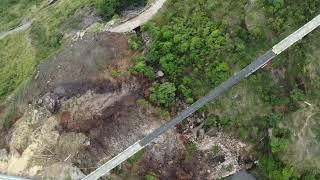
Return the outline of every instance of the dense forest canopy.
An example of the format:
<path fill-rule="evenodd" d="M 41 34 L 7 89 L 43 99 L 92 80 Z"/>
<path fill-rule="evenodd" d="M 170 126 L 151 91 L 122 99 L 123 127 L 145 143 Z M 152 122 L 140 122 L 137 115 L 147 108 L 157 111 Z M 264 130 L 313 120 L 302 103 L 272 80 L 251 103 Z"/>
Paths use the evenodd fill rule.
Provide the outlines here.
<path fill-rule="evenodd" d="M 139 57 L 141 66 L 140 73 L 148 75 L 144 72 L 150 72 L 150 68 L 163 71 L 167 81 L 161 85 L 157 83 L 151 88 L 153 92 L 160 87 L 165 88 L 169 83 L 175 85 L 177 97 L 182 98 L 186 103 L 191 103 L 228 78 L 234 73 L 248 64 L 283 38 L 320 13 L 320 0 L 297 0 L 299 1 L 281 0 L 234 1 L 228 0 L 199 0 L 195 1 L 189 0 L 182 1 L 178 0 L 173 0 L 168 2 L 165 13 L 143 27 L 142 31 L 147 32 L 151 38 L 151 42 L 148 47 L 148 51 L 145 57 Z M 257 172 L 262 179 L 286 179 L 307 178 L 316 179 L 320 177 L 316 173 L 320 169 L 313 171 L 307 167 L 303 169 L 298 168 L 296 164 L 283 160 L 282 155 L 287 150 L 292 132 L 289 127 L 279 127 L 283 120 L 300 109 L 300 102 L 307 98 L 319 97 L 315 91 L 316 83 L 312 81 L 307 69 L 310 62 L 307 57 L 308 50 L 312 43 L 320 40 L 316 34 L 305 39 L 274 60 L 267 68 L 253 75 L 243 83 L 246 87 L 254 90 L 254 95 L 261 100 L 263 105 L 261 108 L 270 109 L 263 113 L 258 111 L 250 117 L 233 113 L 227 113 L 222 110 L 222 114 L 217 114 L 217 109 L 226 108 L 236 110 L 229 106 L 225 107 L 222 99 L 201 110 L 209 115 L 206 124 L 206 130 L 211 126 L 222 126 L 227 132 L 235 132 L 243 139 L 255 144 L 260 163 Z M 173 101 L 162 102 L 170 97 L 162 90 L 163 94 L 157 96 L 151 95 L 150 99 L 166 106 Z M 284 78 L 272 76 L 273 71 L 286 71 Z M 248 109 L 253 107 L 243 105 Z M 246 96 L 253 96 L 253 94 L 246 94 Z M 235 86 L 233 93 L 237 91 Z"/>

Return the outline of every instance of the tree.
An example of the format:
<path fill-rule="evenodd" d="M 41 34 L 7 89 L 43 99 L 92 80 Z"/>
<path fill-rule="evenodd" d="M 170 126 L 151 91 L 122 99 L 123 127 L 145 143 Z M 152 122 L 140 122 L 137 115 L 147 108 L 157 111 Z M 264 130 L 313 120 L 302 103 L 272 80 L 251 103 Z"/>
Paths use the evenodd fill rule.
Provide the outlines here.
<path fill-rule="evenodd" d="M 143 57 L 135 57 L 133 60 L 135 64 L 131 67 L 129 71 L 133 74 L 142 74 L 146 77 L 150 79 L 155 79 L 156 75 L 152 67 L 151 67 L 147 65 L 146 66 L 145 58 Z"/>
<path fill-rule="evenodd" d="M 172 83 L 166 82 L 162 84 L 156 83 L 152 84 L 154 85 L 150 88 L 151 95 L 150 93 L 150 100 L 155 103 L 162 105 L 166 107 L 170 107 L 174 102 L 175 101 L 176 89 L 174 84 Z"/>
<path fill-rule="evenodd" d="M 119 0 L 97 0 L 97 8 L 100 9 L 102 16 L 107 19 L 111 18 L 115 13 L 118 6 L 120 5 Z"/>
<path fill-rule="evenodd" d="M 135 33 L 131 35 L 128 40 L 128 44 L 131 49 L 135 50 L 139 50 L 142 46 L 142 44 L 143 44 L 141 40 L 137 35 L 136 33 Z"/>

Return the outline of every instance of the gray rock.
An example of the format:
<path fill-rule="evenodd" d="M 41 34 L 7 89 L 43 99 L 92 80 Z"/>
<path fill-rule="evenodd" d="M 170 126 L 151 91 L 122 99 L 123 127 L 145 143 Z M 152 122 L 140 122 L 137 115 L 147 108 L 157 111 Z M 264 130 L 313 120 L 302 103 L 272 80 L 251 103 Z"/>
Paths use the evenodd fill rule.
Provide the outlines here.
<path fill-rule="evenodd" d="M 50 112 L 53 114 L 57 113 L 59 111 L 60 105 L 59 97 L 56 95 L 52 93 L 47 93 L 44 97 L 44 104 L 45 106 L 48 110 Z"/>
<path fill-rule="evenodd" d="M 163 77 L 164 75 L 165 74 L 161 71 L 158 71 L 156 75 L 158 77 Z"/>
<path fill-rule="evenodd" d="M 38 105 L 41 105 L 43 102 L 42 98 L 41 100 L 40 98 L 37 102 Z"/>
<path fill-rule="evenodd" d="M 8 153 L 6 149 L 0 149 L 0 161 L 7 161 L 8 159 Z"/>
<path fill-rule="evenodd" d="M 66 95 L 66 91 L 64 87 L 60 86 L 59 86 L 55 88 L 53 92 L 55 93 L 53 94 L 56 94 L 61 97 Z"/>
<path fill-rule="evenodd" d="M 198 137 L 199 139 L 203 139 L 205 134 L 205 130 L 204 129 L 200 129 L 199 132 L 199 136 Z"/>
<path fill-rule="evenodd" d="M 213 128 L 209 129 L 209 131 L 207 133 L 208 136 L 212 137 L 217 136 L 218 130 L 216 128 Z"/>

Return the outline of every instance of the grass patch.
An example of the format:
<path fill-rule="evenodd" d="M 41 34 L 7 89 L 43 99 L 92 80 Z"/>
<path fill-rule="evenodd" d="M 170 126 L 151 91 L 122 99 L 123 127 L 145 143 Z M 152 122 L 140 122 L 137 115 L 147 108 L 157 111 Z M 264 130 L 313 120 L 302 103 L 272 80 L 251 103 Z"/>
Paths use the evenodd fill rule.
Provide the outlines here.
<path fill-rule="evenodd" d="M 0 102 L 8 95 L 12 92 L 24 81 L 31 76 L 35 68 L 38 63 L 35 57 L 35 51 L 28 42 L 26 37 L 26 33 L 20 33 L 16 35 L 8 37 L 0 41 L 0 50 L 1 48 L 0 55 Z"/>
<path fill-rule="evenodd" d="M 157 180 L 158 178 L 156 176 L 152 175 L 146 175 L 144 178 L 144 180 Z"/>
<path fill-rule="evenodd" d="M 14 28 L 20 24 L 23 19 L 30 19 L 31 14 L 35 13 L 40 7 L 43 3 L 47 3 L 47 0 L 1 0 L 0 7 L 0 24 L 1 24 L 0 28 L 0 32 L 2 31 L 6 31 Z"/>
<path fill-rule="evenodd" d="M 92 24 L 88 29 L 87 33 L 88 32 L 91 33 L 95 33 L 99 32 L 103 29 L 104 25 L 101 23 L 97 23 L 99 22 Z"/>
<path fill-rule="evenodd" d="M 57 1 L 54 5 L 48 6 L 47 0 L 18 0 L 14 1 L 10 0 L 5 0 L 0 3 L 0 31 L 13 28 L 19 24 L 22 18 L 33 19 L 34 21 L 32 24 L 30 31 L 28 31 L 11 35 L 0 41 L 0 102 L 17 88 L 21 83 L 30 78 L 36 66 L 42 61 L 62 47 L 64 40 L 63 35 L 60 31 L 61 26 L 67 19 L 72 17 L 76 12 L 81 10 L 86 7 L 91 7 L 96 2 L 91 0 L 80 0 L 76 1 L 62 0 Z"/>
<path fill-rule="evenodd" d="M 186 144 L 186 160 L 192 160 L 195 156 L 198 151 L 198 149 L 196 145 L 197 144 L 191 143 L 190 144 Z"/>
<path fill-rule="evenodd" d="M 132 165 L 140 161 L 143 157 L 144 151 L 142 150 L 138 152 L 128 159 L 127 161 Z"/>

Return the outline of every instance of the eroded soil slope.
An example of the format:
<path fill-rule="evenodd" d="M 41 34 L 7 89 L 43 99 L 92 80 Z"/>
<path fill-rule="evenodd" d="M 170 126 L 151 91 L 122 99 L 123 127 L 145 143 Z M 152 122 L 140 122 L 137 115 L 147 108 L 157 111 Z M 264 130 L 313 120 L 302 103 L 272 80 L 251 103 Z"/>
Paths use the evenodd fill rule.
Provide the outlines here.
<path fill-rule="evenodd" d="M 121 35 L 104 33 L 87 37 L 82 41 L 72 44 L 61 52 L 40 65 L 39 69 L 23 96 L 23 102 L 21 106 L 24 113 L 17 121 L 4 140 L 2 152 L 5 158 L 1 158 L 0 171 L 7 174 L 31 176 L 47 176 L 46 169 L 50 167 L 62 168 L 61 163 L 65 163 L 72 168 L 65 168 L 71 171 L 75 163 L 79 167 L 96 167 L 98 163 L 113 156 L 157 126 L 157 120 L 150 115 L 146 116 L 140 113 L 135 102 L 138 98 L 143 97 L 144 87 L 149 85 L 145 80 L 125 75 L 116 80 L 105 70 L 112 69 L 125 69 L 129 66 L 132 53 L 128 48 L 126 36 Z M 83 172 L 90 172 L 90 169 Z"/>
<path fill-rule="evenodd" d="M 134 53 L 129 49 L 126 36 L 112 33 L 102 33 L 94 35 L 85 36 L 83 40 L 75 42 L 40 65 L 32 80 L 23 94 L 20 106 L 21 116 L 18 116 L 13 127 L 6 132 L 0 143 L 0 172 L 11 175 L 61 179 L 66 178 L 79 179 L 92 171 L 126 148 L 152 131 L 169 118 L 170 114 L 159 107 L 155 107 L 145 100 L 150 82 L 144 78 L 133 76 L 128 73 L 132 57 Z M 203 128 L 205 116 L 194 115 L 183 125 L 176 130 L 172 130 L 145 149 L 140 158 L 135 157 L 123 165 L 121 171 L 116 171 L 111 174 L 113 178 L 124 179 L 128 177 L 139 179 L 152 172 L 160 179 L 181 179 L 208 178 L 212 179 L 227 176 L 245 167 L 247 162 L 252 165 L 252 158 L 243 156 L 250 146 L 218 131 L 205 133 Z M 117 76 L 113 76 L 113 71 L 117 71 Z"/>

